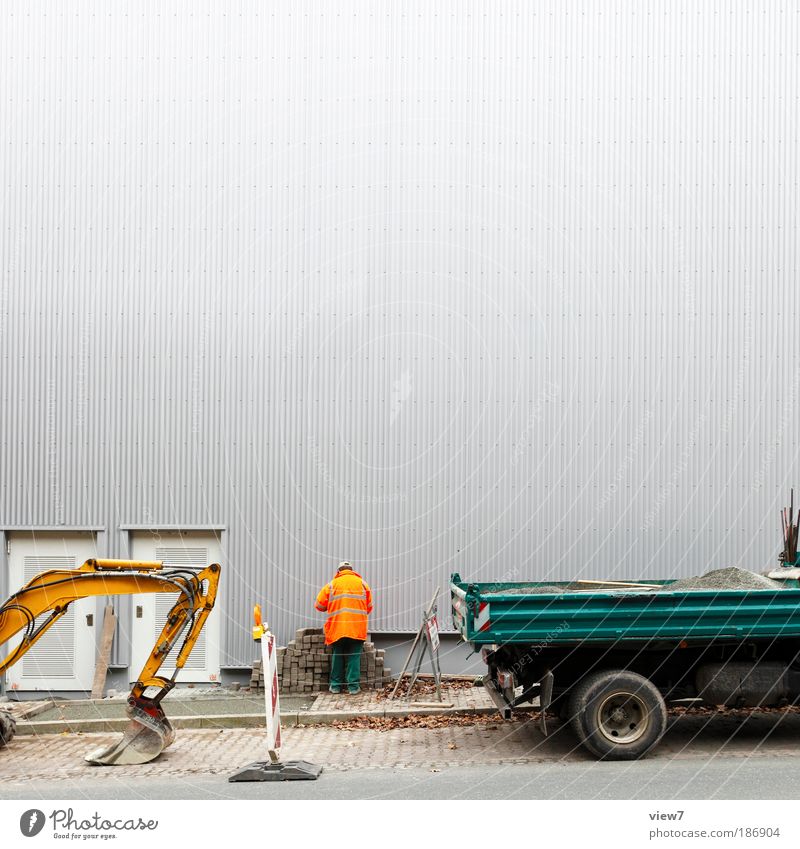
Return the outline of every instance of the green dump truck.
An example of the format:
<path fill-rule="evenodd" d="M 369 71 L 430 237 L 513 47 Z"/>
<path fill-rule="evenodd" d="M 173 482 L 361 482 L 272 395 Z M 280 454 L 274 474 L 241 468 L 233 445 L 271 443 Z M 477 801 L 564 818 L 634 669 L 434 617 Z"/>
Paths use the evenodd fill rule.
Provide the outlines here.
<path fill-rule="evenodd" d="M 454 573 L 451 578 L 451 598 L 454 623 L 461 636 L 482 654 L 488 668 L 483 683 L 506 718 L 516 706 L 539 699 L 543 732 L 547 733 L 546 714 L 556 712 L 571 726 L 581 744 L 597 758 L 621 760 L 639 758 L 656 746 L 666 730 L 668 703 L 738 706 L 775 706 L 800 701 L 800 569 L 784 566 L 765 577 L 741 570 L 721 570 L 707 574 L 723 580 L 617 582 L 525 583 L 469 583 Z"/>

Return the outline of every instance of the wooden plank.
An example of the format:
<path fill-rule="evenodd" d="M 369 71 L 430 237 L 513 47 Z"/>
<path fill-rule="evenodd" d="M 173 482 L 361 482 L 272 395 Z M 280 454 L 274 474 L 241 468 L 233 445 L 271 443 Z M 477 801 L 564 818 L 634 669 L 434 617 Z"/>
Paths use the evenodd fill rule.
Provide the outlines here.
<path fill-rule="evenodd" d="M 109 605 L 105 608 L 101 641 L 97 658 L 91 696 L 94 699 L 101 699 L 104 691 L 111 650 L 117 619 L 113 606 Z"/>

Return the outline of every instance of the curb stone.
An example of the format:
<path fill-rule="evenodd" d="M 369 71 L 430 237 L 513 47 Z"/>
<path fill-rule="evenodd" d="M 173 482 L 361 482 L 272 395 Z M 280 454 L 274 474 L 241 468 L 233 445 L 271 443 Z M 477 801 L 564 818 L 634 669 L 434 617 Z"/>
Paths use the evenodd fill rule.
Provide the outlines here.
<path fill-rule="evenodd" d="M 488 715 L 497 711 L 491 707 L 460 708 L 404 708 L 398 707 L 363 711 L 292 711 L 280 714 L 283 727 L 325 725 L 365 718 L 401 718 L 412 716 Z M 130 721 L 126 718 L 113 719 L 96 719 L 41 721 L 18 721 L 17 726 L 17 735 L 36 735 L 70 733 L 109 732 L 124 731 Z M 265 714 L 238 714 L 175 717 L 169 719 L 175 730 L 210 728 L 230 729 L 237 728 L 261 728 L 265 726 Z M 517 711 L 526 712 L 524 708 Z"/>

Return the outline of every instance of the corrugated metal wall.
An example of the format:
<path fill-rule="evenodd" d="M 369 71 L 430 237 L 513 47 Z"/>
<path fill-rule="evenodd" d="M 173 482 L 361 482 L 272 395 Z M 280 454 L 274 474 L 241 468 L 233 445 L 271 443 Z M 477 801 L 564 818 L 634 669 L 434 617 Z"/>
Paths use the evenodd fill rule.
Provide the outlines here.
<path fill-rule="evenodd" d="M 678 575 L 733 563 L 757 569 L 773 564 L 778 546 L 777 510 L 793 481 L 800 485 L 797 314 L 798 121 L 800 17 L 796 4 L 584 2 L 503 3 L 409 2 L 4 4 L 0 84 L 2 207 L 0 525 L 104 525 L 109 554 L 125 554 L 124 524 L 226 525 L 226 664 L 250 661 L 249 604 L 263 598 L 282 635 L 314 618 L 311 596 L 341 558 L 360 563 L 377 592 L 376 630 L 415 629 L 422 601 L 453 569 L 475 578 Z"/>

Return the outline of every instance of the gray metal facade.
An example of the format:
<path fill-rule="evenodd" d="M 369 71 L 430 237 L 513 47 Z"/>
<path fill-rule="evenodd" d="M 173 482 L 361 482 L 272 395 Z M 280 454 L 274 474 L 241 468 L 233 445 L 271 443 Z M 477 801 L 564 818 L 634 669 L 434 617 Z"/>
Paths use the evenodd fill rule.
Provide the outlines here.
<path fill-rule="evenodd" d="M 361 565 L 376 594 L 375 631 L 414 630 L 425 598 L 454 570 L 479 579 L 675 576 L 733 563 L 758 570 L 773 564 L 779 544 L 778 509 L 800 478 L 797 210 L 800 13 L 796 4 L 577 2 L 98 3 L 4 3 L 0 58 L 0 143 L 2 198 L 0 312 L 0 525 L 35 527 L 100 526 L 106 555 L 125 556 L 129 525 L 225 527 L 224 666 L 250 663 L 249 606 L 260 599 L 284 639 L 295 627 L 315 622 L 312 596 L 342 558 Z"/>

